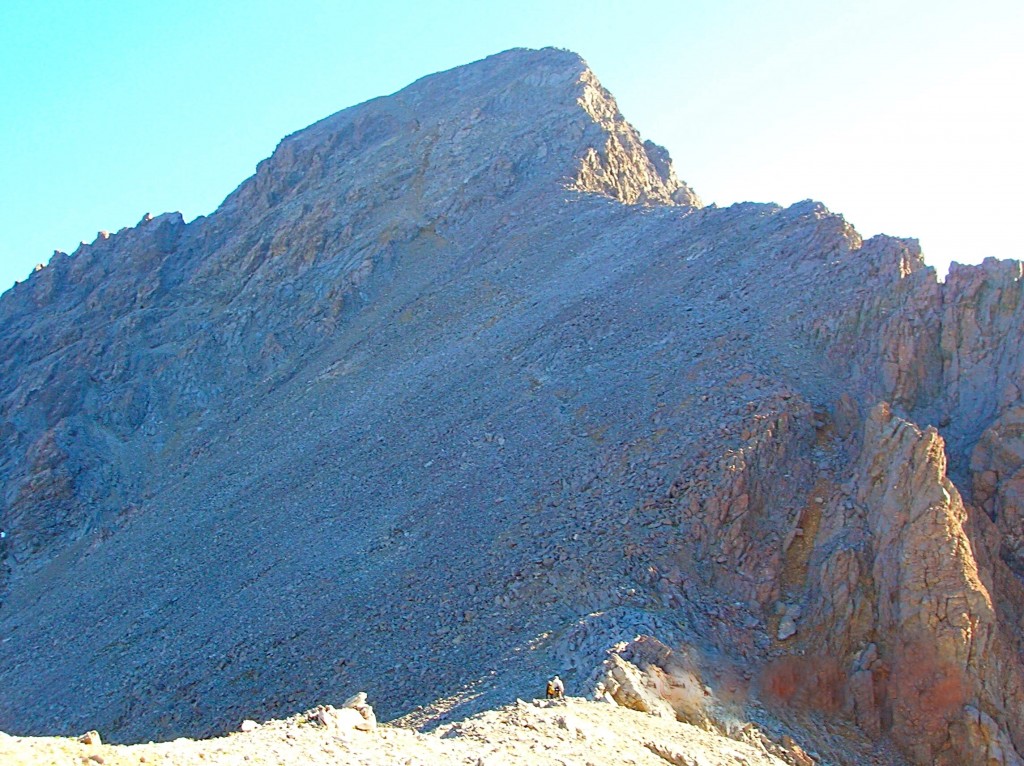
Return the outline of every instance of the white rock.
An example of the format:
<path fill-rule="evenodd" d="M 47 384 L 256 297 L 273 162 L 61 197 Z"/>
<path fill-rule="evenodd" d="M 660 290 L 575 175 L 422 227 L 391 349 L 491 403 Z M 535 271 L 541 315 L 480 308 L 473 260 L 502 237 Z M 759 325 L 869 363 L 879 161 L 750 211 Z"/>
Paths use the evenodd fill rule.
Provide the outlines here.
<path fill-rule="evenodd" d="M 780 620 L 777 636 L 778 640 L 785 640 L 794 635 L 797 631 L 796 621 L 789 613 Z"/>
<path fill-rule="evenodd" d="M 366 704 L 367 700 L 367 696 L 366 692 L 359 692 L 346 700 L 341 707 L 346 708 L 357 708 Z"/>

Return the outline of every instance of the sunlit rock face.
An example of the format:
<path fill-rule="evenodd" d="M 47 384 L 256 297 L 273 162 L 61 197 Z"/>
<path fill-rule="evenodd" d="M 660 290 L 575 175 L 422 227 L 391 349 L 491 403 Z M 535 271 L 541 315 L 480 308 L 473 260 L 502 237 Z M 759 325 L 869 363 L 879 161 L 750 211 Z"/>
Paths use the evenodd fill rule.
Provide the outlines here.
<path fill-rule="evenodd" d="M 914 240 L 862 236 L 818 202 L 705 207 L 675 172 L 666 151 L 638 135 L 578 55 L 553 49 L 508 51 L 343 111 L 288 137 L 212 215 L 186 224 L 176 213 L 152 217 L 54 260 L 0 298 L 0 480 L 0 600 L 0 730 L 54 734 L 97 728 L 112 742 L 203 734 L 344 699 L 355 687 L 369 691 L 378 715 L 428 721 L 451 707 L 465 712 L 533 695 L 545 676 L 560 671 L 571 693 L 582 691 L 610 647 L 646 634 L 687 655 L 688 671 L 740 717 L 752 699 L 789 721 L 825 716 L 893 746 L 913 763 L 1017 764 L 1024 749 L 1022 674 L 1022 316 L 1019 261 L 956 268 L 939 284 Z"/>

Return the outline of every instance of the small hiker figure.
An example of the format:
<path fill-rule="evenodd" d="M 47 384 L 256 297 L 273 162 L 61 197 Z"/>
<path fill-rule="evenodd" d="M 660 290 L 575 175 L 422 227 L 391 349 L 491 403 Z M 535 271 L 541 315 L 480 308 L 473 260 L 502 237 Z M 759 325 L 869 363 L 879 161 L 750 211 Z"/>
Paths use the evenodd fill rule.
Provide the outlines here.
<path fill-rule="evenodd" d="M 561 679 L 557 675 L 547 682 L 547 699 L 564 699 L 564 685 Z"/>

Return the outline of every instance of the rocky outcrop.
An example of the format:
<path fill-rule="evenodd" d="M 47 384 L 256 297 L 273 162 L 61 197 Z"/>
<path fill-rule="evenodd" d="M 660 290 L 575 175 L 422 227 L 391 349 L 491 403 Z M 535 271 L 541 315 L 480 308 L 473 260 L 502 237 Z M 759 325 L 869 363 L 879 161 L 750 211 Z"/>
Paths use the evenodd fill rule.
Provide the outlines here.
<path fill-rule="evenodd" d="M 967 455 L 982 433 L 1007 409 L 1020 403 L 1024 394 L 1024 349 L 1008 340 L 1024 333 L 1024 264 L 1014 260 L 1000 261 L 990 258 L 976 266 L 952 265 L 943 288 L 943 306 L 941 346 L 943 362 L 943 382 L 949 416 L 956 424 L 954 449 L 965 451 Z"/>
<path fill-rule="evenodd" d="M 353 730 L 370 732 L 377 728 L 377 721 L 372 707 L 367 702 L 367 696 L 365 692 L 361 692 L 347 699 L 340 709 L 330 705 L 322 705 L 308 711 L 303 714 L 306 720 L 313 725 L 325 728 L 335 734 L 341 734 Z"/>
<path fill-rule="evenodd" d="M 985 511 L 996 525 L 1000 533 L 999 553 L 1008 566 L 1019 575 L 1024 576 L 1024 406 L 1008 407 L 981 436 L 972 454 L 970 466 L 973 478 L 973 503 Z"/>
<path fill-rule="evenodd" d="M 848 267 L 844 277 L 855 281 L 851 288 L 836 292 L 837 312 L 813 318 L 808 328 L 826 354 L 849 379 L 851 389 L 866 401 L 887 401 L 917 422 L 929 423 L 943 428 L 958 476 L 964 476 L 972 450 L 983 432 L 1008 408 L 1021 402 L 1024 362 L 1017 344 L 1005 342 L 1023 331 L 1021 262 L 989 259 L 977 266 L 953 265 L 944 283 L 938 283 L 933 270 L 925 266 L 917 241 L 878 236 L 866 241 L 844 265 Z"/>
<path fill-rule="evenodd" d="M 601 699 L 607 694 L 621 706 L 658 716 L 669 716 L 692 724 L 708 726 L 714 701 L 710 688 L 703 683 L 698 667 L 685 653 L 673 650 L 652 636 L 639 636 L 630 642 L 617 644 L 610 649 L 592 684 L 596 698 Z"/>
<path fill-rule="evenodd" d="M 942 393 L 943 368 L 940 348 L 941 330 L 942 292 L 932 269 L 926 268 L 918 242 L 879 235 L 863 242 L 849 261 L 844 280 L 852 280 L 851 289 L 836 295 L 841 310 L 815 318 L 809 330 L 821 345 L 824 352 L 848 377 L 851 389 L 862 399 L 873 403 L 880 400 L 890 401 L 902 411 L 930 411 Z"/>
<path fill-rule="evenodd" d="M 867 418 L 862 453 L 851 489 L 856 505 L 842 517 L 843 537 L 822 545 L 831 551 L 820 564 L 821 596 L 826 605 L 818 623 L 829 630 L 828 648 L 834 656 L 851 658 L 845 680 L 846 707 L 866 731 L 876 734 L 888 730 L 915 763 L 956 764 L 1020 763 L 1018 751 L 1005 744 L 1024 735 L 1013 711 L 1019 708 L 1024 690 L 1024 673 L 1018 653 L 1019 638 L 1001 621 L 992 586 L 992 574 L 981 569 L 974 552 L 981 541 L 974 539 L 968 513 L 956 488 L 947 479 L 943 440 L 934 429 L 921 430 L 879 405 Z M 1001 744 L 987 751 L 977 747 L 979 711 L 984 711 L 986 721 L 999 722 L 986 737 Z"/>
<path fill-rule="evenodd" d="M 735 741 L 746 743 L 770 757 L 792 766 L 812 766 L 816 761 L 787 734 L 772 738 L 752 722 L 738 723 L 733 709 L 721 704 L 715 697 L 712 689 L 702 681 L 699 668 L 687 651 L 674 651 L 653 636 L 642 635 L 627 643 L 623 642 L 609 648 L 607 658 L 593 675 L 595 700 L 609 702 L 659 718 L 669 718 L 710 731 L 717 731 Z M 651 751 L 672 764 L 690 764 L 689 758 L 679 751 L 660 742 L 648 740 L 645 744 Z"/>
<path fill-rule="evenodd" d="M 603 139 L 603 145 L 596 141 L 586 149 L 581 159 L 574 186 L 580 191 L 606 194 L 628 204 L 645 203 L 679 204 L 691 207 L 701 207 L 701 203 L 695 192 L 677 179 L 667 150 L 649 141 L 643 142 L 636 130 L 624 120 L 612 95 L 602 87 L 592 72 L 587 71 L 580 78 L 581 89 L 579 103 L 601 131 L 596 134 Z"/>
<path fill-rule="evenodd" d="M 665 644 L 621 652 L 610 672 L 624 700 L 652 690 L 680 716 L 677 660 L 684 646 L 716 658 L 693 676 L 723 692 L 737 713 L 758 694 L 785 710 L 851 718 L 884 745 L 891 734 L 918 763 L 1012 761 L 1020 743 L 1020 578 L 1021 532 L 1020 263 L 960 267 L 939 284 L 914 240 L 862 236 L 819 202 L 702 207 L 658 145 L 640 138 L 579 56 L 563 51 L 517 51 L 426 78 L 393 95 L 344 110 L 286 138 L 216 212 L 186 225 L 178 215 L 155 216 L 63 255 L 0 298 L 0 557 L 0 727 L 31 733 L 97 727 L 113 742 L 210 733 L 331 700 L 339 684 L 369 690 L 386 718 L 413 712 L 427 720 L 513 700 L 556 671 L 579 688 L 608 645 L 656 634 Z M 944 438 L 954 480 L 974 489 L 966 506 L 945 473 Z"/>
<path fill-rule="evenodd" d="M 699 576 L 714 590 L 730 594 L 760 608 L 766 608 L 778 598 L 787 555 L 795 555 L 794 544 L 800 545 L 805 532 L 810 540 L 813 511 L 808 511 L 800 501 L 814 484 L 810 451 L 815 439 L 815 417 L 807 401 L 784 390 L 747 405 L 746 415 L 734 436 L 739 440 L 716 460 L 690 466 L 672 484 L 667 492 L 676 512 L 688 523 L 686 546 L 696 561 L 714 562 L 717 566 L 700 568 Z"/>

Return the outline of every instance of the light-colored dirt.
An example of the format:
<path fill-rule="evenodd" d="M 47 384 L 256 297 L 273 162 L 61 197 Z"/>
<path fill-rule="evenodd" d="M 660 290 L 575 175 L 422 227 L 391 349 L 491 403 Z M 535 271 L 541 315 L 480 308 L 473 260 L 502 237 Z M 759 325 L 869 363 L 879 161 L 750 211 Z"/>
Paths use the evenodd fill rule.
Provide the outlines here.
<path fill-rule="evenodd" d="M 0 762 L 7 766 L 91 766 L 96 763 L 105 766 L 187 766 L 211 764 L 226 766 L 268 766 L 280 764 L 358 764 L 368 766 L 399 764 L 465 764 L 495 766 L 499 764 L 574 765 L 636 764 L 640 766 L 664 766 L 668 763 L 707 766 L 779 766 L 785 763 L 754 743 L 759 735 L 747 729 L 747 743 L 684 723 L 658 718 L 606 703 L 569 699 L 563 702 L 521 702 L 425 733 L 385 726 L 373 731 L 330 732 L 309 723 L 301 716 L 283 721 L 273 721 L 253 731 L 205 740 L 180 739 L 165 743 L 131 745 L 86 745 L 69 738 L 22 738 L 0 735 Z"/>

